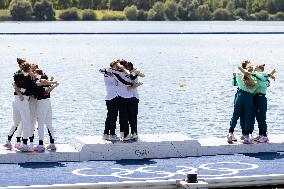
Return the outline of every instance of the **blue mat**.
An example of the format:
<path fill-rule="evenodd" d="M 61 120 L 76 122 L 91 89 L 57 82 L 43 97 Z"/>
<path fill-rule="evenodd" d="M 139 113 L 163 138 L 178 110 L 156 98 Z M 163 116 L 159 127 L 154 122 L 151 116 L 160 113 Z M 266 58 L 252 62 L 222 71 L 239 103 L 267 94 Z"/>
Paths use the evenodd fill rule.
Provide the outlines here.
<path fill-rule="evenodd" d="M 0 164 L 0 186 L 35 185 L 62 184 L 87 183 L 110 182 L 133 181 L 173 179 L 183 179 L 188 172 L 197 172 L 199 178 L 206 178 L 240 176 L 262 175 L 275 174 L 284 174 L 284 153 L 281 152 L 277 153 L 240 154 L 234 155 L 226 155 L 195 157 L 162 159 L 136 160 L 110 161 L 69 162 L 47 163 L 35 163 L 13 164 Z"/>

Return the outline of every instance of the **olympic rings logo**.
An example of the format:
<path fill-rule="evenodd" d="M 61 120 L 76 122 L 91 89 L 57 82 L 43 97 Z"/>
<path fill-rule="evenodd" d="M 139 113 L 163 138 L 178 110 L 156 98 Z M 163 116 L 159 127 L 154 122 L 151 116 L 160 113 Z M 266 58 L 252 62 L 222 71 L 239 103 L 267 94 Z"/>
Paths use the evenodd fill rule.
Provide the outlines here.
<path fill-rule="evenodd" d="M 156 170 L 157 166 L 146 166 L 133 169 L 111 168 L 114 172 L 108 175 L 92 174 L 87 174 L 94 169 L 92 168 L 87 168 L 77 169 L 71 172 L 75 175 L 87 177 L 113 177 L 122 179 L 137 180 L 147 180 L 164 179 L 168 179 L 178 175 L 184 176 L 191 172 L 195 172 L 199 171 L 202 172 L 202 170 L 211 171 L 219 174 L 198 174 L 198 178 L 219 177 L 224 176 L 235 175 L 242 171 L 257 169 L 259 166 L 255 164 L 244 163 L 240 162 L 218 162 L 216 163 L 209 163 L 201 165 L 197 168 L 185 166 L 174 166 L 178 169 L 175 172 Z M 138 173 L 140 176 L 142 172 L 142 174 L 147 175 L 144 177 L 136 177 L 133 175 Z M 154 178 L 153 175 L 157 175 Z"/>

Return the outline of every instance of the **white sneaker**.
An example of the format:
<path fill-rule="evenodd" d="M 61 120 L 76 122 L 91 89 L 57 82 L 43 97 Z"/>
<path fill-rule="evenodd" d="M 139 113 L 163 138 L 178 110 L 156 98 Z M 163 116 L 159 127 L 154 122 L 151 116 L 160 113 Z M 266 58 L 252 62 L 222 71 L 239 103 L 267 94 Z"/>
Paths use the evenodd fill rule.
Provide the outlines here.
<path fill-rule="evenodd" d="M 119 141 L 121 139 L 116 135 L 110 135 L 109 138 L 110 141 Z"/>
<path fill-rule="evenodd" d="M 262 136 L 263 137 L 259 138 L 258 142 L 261 143 L 268 143 L 269 141 L 268 137 Z"/>
<path fill-rule="evenodd" d="M 15 145 L 15 148 L 19 150 L 21 147 L 21 142 L 17 142 Z"/>
<path fill-rule="evenodd" d="M 123 141 L 127 141 L 132 139 L 131 135 L 129 133 L 124 139 L 123 137 Z"/>
<path fill-rule="evenodd" d="M 45 147 L 42 145 L 37 145 L 34 149 L 34 151 L 39 152 L 44 152 L 45 151 Z"/>
<path fill-rule="evenodd" d="M 57 149 L 58 148 L 54 145 L 56 144 L 50 144 L 45 148 L 49 151 L 56 151 Z"/>
<path fill-rule="evenodd" d="M 242 135 L 240 138 L 240 140 L 244 140 L 245 139 L 245 135 Z"/>
<path fill-rule="evenodd" d="M 259 141 L 260 138 L 264 136 L 261 135 L 259 135 L 256 137 L 251 139 L 254 141 Z"/>
<path fill-rule="evenodd" d="M 123 141 L 124 139 L 124 132 L 120 132 L 120 140 Z"/>
<path fill-rule="evenodd" d="M 244 140 L 243 144 L 253 144 L 253 140 L 248 136 L 246 136 Z"/>
<path fill-rule="evenodd" d="M 227 142 L 229 143 L 233 143 L 231 142 L 236 141 L 236 138 L 235 138 L 233 133 L 229 133 L 227 136 Z"/>
<path fill-rule="evenodd" d="M 7 148 L 8 149 L 12 149 L 13 147 L 11 143 L 12 142 L 7 140 L 5 144 L 3 146 Z"/>
<path fill-rule="evenodd" d="M 131 139 L 137 139 L 138 137 L 139 136 L 135 133 L 133 133 L 131 137 L 133 138 Z"/>
<path fill-rule="evenodd" d="M 30 148 L 27 144 L 23 144 L 21 145 L 19 150 L 23 152 L 33 152 L 34 150 Z"/>
<path fill-rule="evenodd" d="M 29 147 L 33 149 L 34 148 L 34 144 L 32 142 L 31 144 L 30 142 Z"/>
<path fill-rule="evenodd" d="M 102 138 L 102 140 L 109 140 L 109 135 L 108 134 L 104 134 Z"/>

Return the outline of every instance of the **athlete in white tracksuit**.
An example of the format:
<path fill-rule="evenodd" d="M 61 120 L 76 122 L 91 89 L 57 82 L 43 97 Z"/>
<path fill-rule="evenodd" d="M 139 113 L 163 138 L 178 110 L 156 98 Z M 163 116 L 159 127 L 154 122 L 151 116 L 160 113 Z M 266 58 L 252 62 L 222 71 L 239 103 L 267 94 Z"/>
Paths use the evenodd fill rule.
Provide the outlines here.
<path fill-rule="evenodd" d="M 10 143 L 10 146 L 5 146 L 8 148 L 12 148 L 11 144 L 10 142 L 13 135 L 22 120 L 23 130 L 23 143 L 21 146 L 20 150 L 25 152 L 26 151 L 31 151 L 31 150 L 27 144 L 28 138 L 30 135 L 31 123 L 30 118 L 29 97 L 32 93 L 34 90 L 35 84 L 32 80 L 29 74 L 30 65 L 28 63 L 24 63 L 22 66 L 23 71 L 22 72 L 18 72 L 14 75 L 14 79 L 16 87 L 18 90 L 13 102 L 13 119 L 14 123 L 9 133 L 8 138 L 6 145 Z"/>
<path fill-rule="evenodd" d="M 50 98 L 50 92 L 59 84 L 56 84 L 52 86 L 48 85 L 39 86 L 38 85 L 36 94 L 37 102 L 37 109 L 36 107 L 37 113 L 38 131 L 39 141 L 39 145 L 34 148 L 36 152 L 37 151 L 41 152 L 45 150 L 44 145 L 43 147 L 44 141 L 44 125 L 45 125 L 48 131 L 50 139 L 50 145 L 46 148 L 49 150 L 56 150 L 56 148 L 54 144 L 54 129 L 52 125 L 52 110 Z M 48 78 L 46 75 L 42 75 L 41 78 L 47 80 Z"/>
<path fill-rule="evenodd" d="M 33 94 L 29 99 L 30 115 L 31 124 L 30 137 L 29 136 L 30 142 L 30 147 L 33 148 L 34 133 L 35 129 L 36 121 L 36 114 L 37 100 Z M 19 149 L 21 145 L 22 128 L 22 124 L 20 123 L 16 131 L 16 134 L 17 142 L 15 145 L 15 147 Z M 38 65 L 36 64 L 31 64 L 31 69 L 30 76 L 32 73 L 32 78 L 34 82 L 37 80 L 36 75 L 36 69 L 38 69 Z"/>
<path fill-rule="evenodd" d="M 30 138 L 30 143 L 31 147 L 33 147 L 33 143 L 35 127 L 37 118 L 36 116 L 37 110 L 36 112 L 37 104 L 37 100 L 34 96 L 30 96 L 29 100 L 30 116 L 31 126 L 29 140 Z M 21 147 L 20 146 L 21 139 L 22 133 L 22 123 L 20 123 L 16 131 L 16 134 L 17 142 L 15 146 L 17 148 Z"/>

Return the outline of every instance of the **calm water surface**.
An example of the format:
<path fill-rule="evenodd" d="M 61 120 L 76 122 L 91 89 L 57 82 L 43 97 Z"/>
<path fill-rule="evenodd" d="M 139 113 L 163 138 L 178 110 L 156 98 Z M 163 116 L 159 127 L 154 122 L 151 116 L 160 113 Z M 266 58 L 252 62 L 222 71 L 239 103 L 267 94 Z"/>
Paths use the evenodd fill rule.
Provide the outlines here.
<path fill-rule="evenodd" d="M 211 136 L 223 137 L 227 132 L 233 108 L 233 100 L 236 88 L 231 85 L 232 73 L 241 60 L 249 59 L 256 63 L 263 63 L 267 64 L 266 70 L 271 70 L 274 66 L 277 71 L 277 79 L 272 84 L 268 91 L 268 110 L 267 117 L 269 133 L 284 133 L 284 110 L 283 106 L 284 96 L 283 89 L 284 77 L 284 35 L 134 35 L 57 35 L 53 36 L 47 35 L 40 36 L 36 35 L 0 35 L 0 50 L 1 54 L 0 65 L 0 138 L 3 143 L 12 123 L 12 111 L 13 91 L 11 86 L 13 73 L 17 70 L 16 57 L 24 57 L 32 62 L 35 61 L 48 75 L 53 76 L 60 82 L 59 87 L 52 92 L 53 120 L 55 130 L 56 140 L 61 143 L 68 142 L 77 136 L 103 134 L 106 111 L 104 97 L 105 91 L 103 76 L 98 72 L 99 68 L 106 67 L 113 59 L 122 58 L 133 62 L 135 66 L 144 72 L 146 77 L 140 80 L 145 84 L 139 88 L 140 95 L 139 114 L 139 133 L 158 133 L 181 132 L 195 138 Z M 179 85 L 180 83 L 186 84 L 182 89 Z M 238 125 L 237 133 L 241 132 Z"/>

